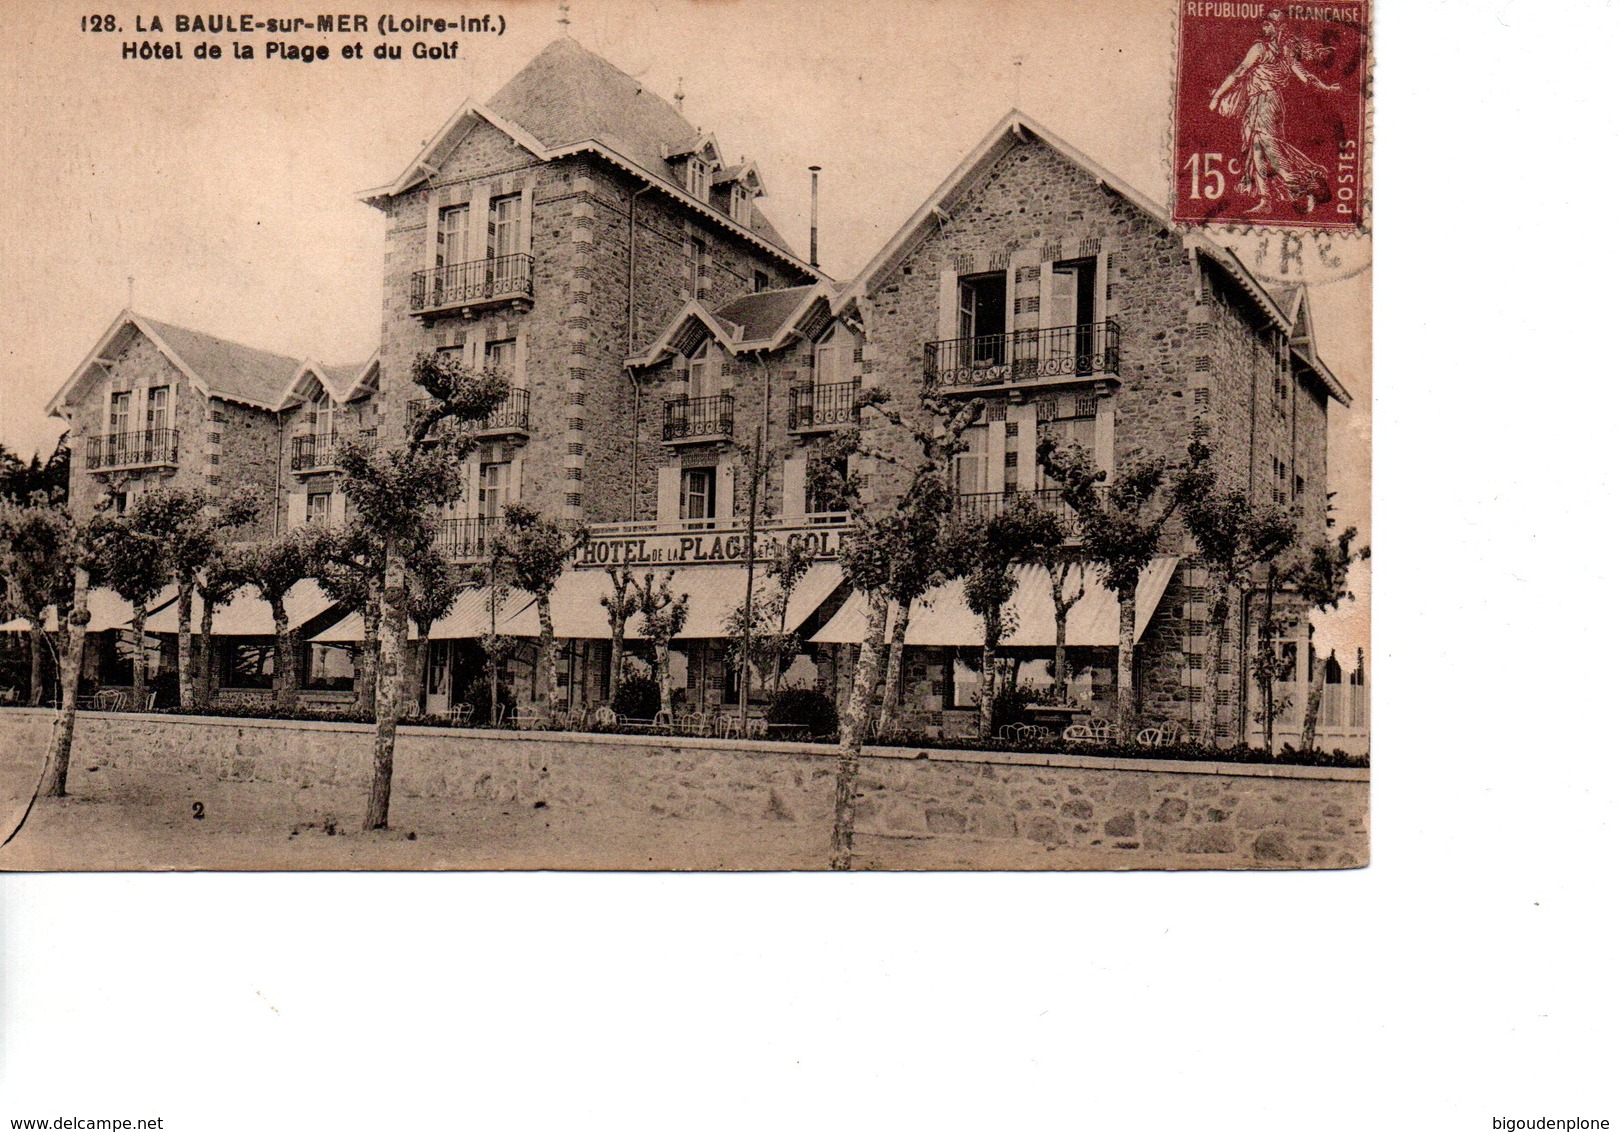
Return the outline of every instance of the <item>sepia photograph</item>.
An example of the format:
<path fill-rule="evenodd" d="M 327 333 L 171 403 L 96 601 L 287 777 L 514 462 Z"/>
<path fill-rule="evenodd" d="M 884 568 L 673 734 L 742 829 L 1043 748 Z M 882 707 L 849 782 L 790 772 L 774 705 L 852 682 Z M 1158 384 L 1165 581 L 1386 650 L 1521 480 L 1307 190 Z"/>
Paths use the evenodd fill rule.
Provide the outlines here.
<path fill-rule="evenodd" d="M 59 222 L 24 246 L 18 306 L 72 312 L 6 364 L 3 648 L 6 867 L 24 869 L 924 869 L 1341 868 L 1367 863 L 1369 744 L 1370 37 L 1364 5 L 1116 5 L 1100 25 L 1051 12 L 1039 43 L 999 28 L 979 55 L 901 73 L 855 51 L 836 68 L 772 62 L 773 20 L 698 6 L 649 17 L 633 4 L 520 5 L 496 13 L 263 18 L 144 14 L 39 21 L 76 76 L 17 140 L 14 172 L 62 185 Z M 719 18 L 734 42 L 721 54 L 697 50 Z M 909 26 L 918 52 L 941 30 Z"/>

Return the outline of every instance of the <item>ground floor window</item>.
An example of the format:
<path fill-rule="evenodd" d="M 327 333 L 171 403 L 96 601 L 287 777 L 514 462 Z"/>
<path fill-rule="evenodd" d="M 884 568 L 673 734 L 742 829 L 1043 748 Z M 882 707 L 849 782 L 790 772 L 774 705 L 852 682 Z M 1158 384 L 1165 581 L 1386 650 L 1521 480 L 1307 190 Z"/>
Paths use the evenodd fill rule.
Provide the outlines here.
<path fill-rule="evenodd" d="M 221 686 L 227 688 L 266 689 L 273 686 L 275 667 L 275 645 L 273 640 L 239 639 L 226 639 L 221 649 L 222 659 Z"/>
<path fill-rule="evenodd" d="M 353 690 L 355 679 L 354 652 L 352 646 L 314 643 L 306 647 L 304 687 L 313 690 Z"/>

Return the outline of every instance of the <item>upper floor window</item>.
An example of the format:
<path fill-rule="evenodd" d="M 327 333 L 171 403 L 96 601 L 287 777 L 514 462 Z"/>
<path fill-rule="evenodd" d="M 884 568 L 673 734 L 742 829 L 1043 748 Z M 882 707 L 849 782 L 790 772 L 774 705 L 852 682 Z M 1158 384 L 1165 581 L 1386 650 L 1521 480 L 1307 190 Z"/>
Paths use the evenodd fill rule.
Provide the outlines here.
<path fill-rule="evenodd" d="M 769 275 L 765 272 L 756 270 L 754 274 L 753 291 L 757 293 L 770 290 L 771 286 L 771 281 Z"/>
<path fill-rule="evenodd" d="M 735 222 L 745 227 L 751 227 L 752 209 L 752 197 L 747 187 L 739 182 L 731 186 L 729 210 L 730 215 Z"/>
<path fill-rule="evenodd" d="M 156 387 L 148 391 L 146 426 L 148 430 L 163 430 L 168 428 L 169 411 L 167 387 Z"/>
<path fill-rule="evenodd" d="M 512 339 L 489 341 L 485 347 L 484 368 L 491 373 L 496 373 L 510 380 L 515 370 L 516 354 L 516 342 Z"/>
<path fill-rule="evenodd" d="M 327 492 L 309 493 L 306 499 L 306 521 L 307 525 L 318 527 L 324 527 L 328 525 L 331 517 L 331 494 Z"/>
<path fill-rule="evenodd" d="M 988 490 L 988 429 L 984 427 L 974 427 L 966 430 L 961 437 L 965 447 L 952 458 L 952 474 L 956 491 L 961 494 L 979 494 Z"/>
<path fill-rule="evenodd" d="M 496 518 L 501 514 L 507 499 L 509 487 L 510 464 L 505 462 L 482 462 L 479 471 L 478 511 L 480 516 L 487 519 Z"/>
<path fill-rule="evenodd" d="M 971 361 L 976 363 L 1001 364 L 1007 317 L 1006 273 L 1001 271 L 965 277 L 959 281 L 958 338 L 973 339 Z"/>
<path fill-rule="evenodd" d="M 470 205 L 461 205 L 441 209 L 439 221 L 439 252 L 438 259 L 441 266 L 450 266 L 466 263 L 471 258 L 470 227 Z"/>
<path fill-rule="evenodd" d="M 709 342 L 705 341 L 702 345 L 698 347 L 689 360 L 687 374 L 687 396 L 692 399 L 711 396 L 719 393 L 719 384 L 718 380 L 720 365 Z"/>
<path fill-rule="evenodd" d="M 687 190 L 703 204 L 708 204 L 712 185 L 713 167 L 699 156 L 693 156 L 687 160 Z"/>
<path fill-rule="evenodd" d="M 1097 261 L 1093 256 L 1082 259 L 1054 264 L 1052 271 L 1052 310 L 1046 324 L 1055 327 L 1062 327 L 1089 324 L 1095 320 Z"/>
<path fill-rule="evenodd" d="M 128 431 L 130 424 L 130 413 L 132 394 L 128 391 L 112 393 L 109 405 L 108 432 L 115 435 L 122 434 Z"/>
<path fill-rule="evenodd" d="M 328 437 L 333 433 L 334 413 L 333 403 L 327 391 L 320 390 L 311 402 L 311 415 L 315 436 Z"/>
<path fill-rule="evenodd" d="M 525 251 L 520 245 L 520 214 L 521 194 L 515 194 L 494 199 L 491 203 L 490 221 L 493 235 L 493 254 L 498 258 Z"/>
<path fill-rule="evenodd" d="M 814 378 L 817 385 L 841 384 L 853 380 L 853 370 L 854 348 L 846 343 L 831 341 L 815 347 L 815 359 Z"/>
<path fill-rule="evenodd" d="M 711 466 L 683 468 L 681 474 L 680 507 L 680 519 L 684 521 L 712 520 L 715 516 L 716 502 L 716 469 Z"/>

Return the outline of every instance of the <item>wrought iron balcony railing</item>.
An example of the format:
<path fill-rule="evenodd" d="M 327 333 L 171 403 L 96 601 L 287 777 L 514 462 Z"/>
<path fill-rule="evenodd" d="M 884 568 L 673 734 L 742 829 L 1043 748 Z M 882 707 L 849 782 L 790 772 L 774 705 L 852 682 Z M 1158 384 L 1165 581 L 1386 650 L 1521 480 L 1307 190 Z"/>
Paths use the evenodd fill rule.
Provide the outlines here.
<path fill-rule="evenodd" d="M 458 561 L 479 560 L 488 558 L 492 551 L 493 540 L 504 524 L 504 517 L 478 517 L 441 520 L 435 539 L 435 545 L 447 558 Z"/>
<path fill-rule="evenodd" d="M 472 422 L 473 429 L 480 435 L 517 432 L 527 432 L 530 425 L 529 405 L 530 395 L 527 389 L 512 389 L 496 409 L 484 421 Z M 414 429 L 416 421 L 434 404 L 429 398 L 410 401 L 407 407 L 408 428 Z"/>
<path fill-rule="evenodd" d="M 1068 536 L 1074 536 L 1078 530 L 1078 514 L 1062 499 L 1062 493 L 1054 488 L 1029 491 L 1010 490 L 998 493 L 970 493 L 957 495 L 955 505 L 955 513 L 958 518 L 967 521 L 985 521 L 1004 512 L 1016 501 L 1024 501 L 1038 510 L 1055 516 Z"/>
<path fill-rule="evenodd" d="M 174 429 L 155 429 L 102 435 L 88 438 L 85 455 L 86 467 L 92 470 L 132 467 L 178 465 L 178 431 Z"/>
<path fill-rule="evenodd" d="M 1002 386 L 1118 374 L 1119 370 L 1119 328 L 1114 321 L 935 341 L 924 346 L 924 381 L 944 391 L 980 389 L 987 386 Z"/>
<path fill-rule="evenodd" d="M 714 396 L 695 398 L 674 398 L 664 403 L 663 438 L 666 442 L 731 436 L 734 428 L 734 398 L 727 393 Z"/>
<path fill-rule="evenodd" d="M 517 253 L 498 257 L 492 257 L 415 272 L 412 277 L 411 310 L 418 313 L 442 308 L 472 306 L 521 298 L 533 298 L 533 256 Z"/>
<path fill-rule="evenodd" d="M 352 441 L 366 447 L 374 446 L 376 438 L 376 429 L 362 429 L 352 433 L 340 432 L 300 436 L 295 436 L 292 441 L 291 468 L 295 473 L 335 467 L 338 456 L 344 445 Z"/>
<path fill-rule="evenodd" d="M 792 387 L 789 408 L 789 429 L 793 431 L 808 431 L 834 428 L 859 421 L 855 405 L 861 385 L 858 380 L 833 384 L 804 383 Z"/>

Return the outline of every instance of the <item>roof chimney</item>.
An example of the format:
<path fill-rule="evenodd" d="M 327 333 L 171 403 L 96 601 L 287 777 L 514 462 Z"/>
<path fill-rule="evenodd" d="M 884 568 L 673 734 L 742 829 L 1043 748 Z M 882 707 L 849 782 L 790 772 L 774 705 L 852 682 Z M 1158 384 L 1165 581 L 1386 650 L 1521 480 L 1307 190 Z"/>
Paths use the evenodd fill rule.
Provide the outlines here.
<path fill-rule="evenodd" d="M 683 88 L 683 77 L 677 77 L 677 86 L 673 96 L 675 107 L 678 113 L 683 114 L 683 106 L 685 95 Z"/>
<path fill-rule="evenodd" d="M 809 262 L 812 267 L 819 268 L 818 251 L 818 177 L 821 167 L 817 165 L 813 165 L 808 168 L 811 175 L 811 212 L 809 242 Z"/>

